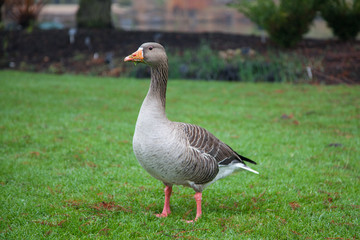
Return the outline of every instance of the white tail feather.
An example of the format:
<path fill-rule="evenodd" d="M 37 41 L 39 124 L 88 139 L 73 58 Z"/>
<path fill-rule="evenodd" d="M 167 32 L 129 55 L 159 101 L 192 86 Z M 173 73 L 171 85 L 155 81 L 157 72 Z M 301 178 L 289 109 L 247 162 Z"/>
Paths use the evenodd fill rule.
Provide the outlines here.
<path fill-rule="evenodd" d="M 245 170 L 252 172 L 256 174 L 260 174 L 258 172 L 252 169 L 247 166 L 241 165 L 239 165 L 239 167 Z"/>

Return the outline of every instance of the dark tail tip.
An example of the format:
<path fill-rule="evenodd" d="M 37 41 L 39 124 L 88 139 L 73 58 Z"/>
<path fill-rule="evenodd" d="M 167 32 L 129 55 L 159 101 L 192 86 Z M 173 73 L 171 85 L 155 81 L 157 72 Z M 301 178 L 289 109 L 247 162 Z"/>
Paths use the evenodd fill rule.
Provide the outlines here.
<path fill-rule="evenodd" d="M 244 161 L 246 161 L 256 165 L 257 163 L 254 161 L 250 159 L 243 156 L 239 155 L 240 159 Z"/>

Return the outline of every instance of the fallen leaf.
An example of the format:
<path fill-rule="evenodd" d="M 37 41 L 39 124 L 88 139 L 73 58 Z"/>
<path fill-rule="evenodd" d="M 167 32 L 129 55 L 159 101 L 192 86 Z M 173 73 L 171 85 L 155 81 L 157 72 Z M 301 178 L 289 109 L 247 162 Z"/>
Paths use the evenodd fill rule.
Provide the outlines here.
<path fill-rule="evenodd" d="M 108 228 L 104 228 L 100 230 L 99 233 L 99 234 L 104 235 L 108 235 L 108 234 L 111 229 Z"/>
<path fill-rule="evenodd" d="M 326 146 L 330 147 L 340 147 L 344 146 L 340 143 L 331 143 Z"/>
<path fill-rule="evenodd" d="M 118 211 L 128 212 L 132 212 L 131 210 L 116 204 L 113 202 L 104 202 L 103 200 L 103 202 L 91 205 L 90 204 L 90 208 L 92 208 L 100 211 L 101 210 Z"/>
<path fill-rule="evenodd" d="M 291 232 L 297 235 L 301 236 L 303 235 L 295 231 L 290 229 Z"/>
<path fill-rule="evenodd" d="M 36 151 L 32 151 L 34 152 L 30 152 L 31 157 L 39 157 L 40 155 L 40 153 Z"/>
<path fill-rule="evenodd" d="M 293 120 L 293 124 L 298 125 L 299 125 L 299 121 L 297 120 Z"/>
<path fill-rule="evenodd" d="M 87 160 L 86 165 L 92 168 L 96 168 L 98 166 L 96 164 L 90 161 L 88 161 Z"/>
<path fill-rule="evenodd" d="M 288 115 L 286 114 L 282 114 L 281 119 L 292 119 L 294 117 L 293 114 Z"/>
<path fill-rule="evenodd" d="M 292 209 L 292 210 L 296 210 L 296 209 L 301 207 L 300 204 L 295 201 L 291 202 L 289 204 Z"/>

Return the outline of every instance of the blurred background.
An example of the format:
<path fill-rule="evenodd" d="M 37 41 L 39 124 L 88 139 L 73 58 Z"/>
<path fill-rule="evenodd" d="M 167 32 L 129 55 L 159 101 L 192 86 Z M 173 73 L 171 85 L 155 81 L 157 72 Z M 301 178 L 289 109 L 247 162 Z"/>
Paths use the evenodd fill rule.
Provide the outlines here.
<path fill-rule="evenodd" d="M 1 49 L 0 68 L 11 68 L 29 71 L 37 71 L 55 73 L 83 73 L 93 75 L 143 77 L 148 77 L 148 71 L 145 67 L 135 68 L 122 64 L 122 59 L 144 42 L 151 41 L 160 42 L 168 49 L 172 78 L 212 80 L 243 81 L 351 83 L 358 83 L 360 78 L 360 48 L 359 44 L 360 16 L 360 0 L 202 0 L 33 0 L 0 0 L 1 8 Z M 203 66 L 204 59 L 211 63 Z M 191 54 L 196 50 L 198 55 Z"/>
<path fill-rule="evenodd" d="M 117 29 L 130 30 L 152 30 L 169 31 L 192 32 L 219 32 L 240 34 L 253 34 L 258 35 L 262 33 L 262 29 L 242 13 L 234 8 L 228 6 L 235 2 L 231 0 L 132 0 L 112 0 L 111 3 L 111 18 L 113 26 Z M 79 9 L 79 0 L 50 0 L 41 2 L 45 4 L 41 8 L 37 20 L 40 27 L 45 29 L 54 28 L 68 28 L 77 27 L 76 14 Z M 325 21 L 320 17 L 315 18 L 310 30 L 305 37 L 318 38 L 330 38 L 333 36 Z M 4 22 L 7 28 L 13 28 L 16 21 L 10 13 L 9 9 L 16 0 L 2 1 L 5 3 L 5 10 Z M 86 5 L 92 1 L 84 1 Z M 7 7 L 6 2 L 9 2 Z"/>

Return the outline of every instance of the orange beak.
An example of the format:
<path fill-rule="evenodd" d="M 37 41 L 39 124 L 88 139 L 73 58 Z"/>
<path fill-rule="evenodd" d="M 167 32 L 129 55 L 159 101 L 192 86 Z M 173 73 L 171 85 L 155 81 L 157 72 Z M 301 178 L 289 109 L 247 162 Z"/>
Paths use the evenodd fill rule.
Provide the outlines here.
<path fill-rule="evenodd" d="M 124 62 L 132 61 L 133 62 L 144 62 L 143 53 L 143 49 L 141 48 L 140 47 L 137 51 L 128 56 L 124 59 Z"/>

